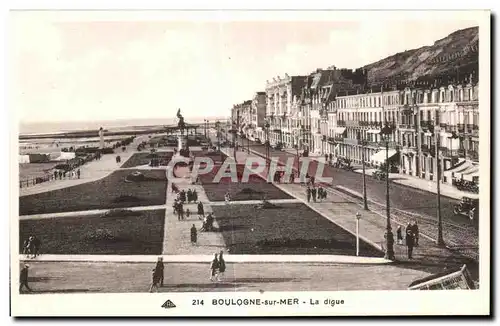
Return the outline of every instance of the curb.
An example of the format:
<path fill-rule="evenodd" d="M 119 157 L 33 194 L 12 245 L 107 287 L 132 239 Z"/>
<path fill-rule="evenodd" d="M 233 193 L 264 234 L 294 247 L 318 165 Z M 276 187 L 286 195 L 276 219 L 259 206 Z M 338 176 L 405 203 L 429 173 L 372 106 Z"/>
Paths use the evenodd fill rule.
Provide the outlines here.
<path fill-rule="evenodd" d="M 113 255 L 42 255 L 34 259 L 20 258 L 19 261 L 23 263 L 54 262 L 83 263 L 146 263 L 151 264 L 156 262 L 158 257 L 162 257 L 164 263 L 191 264 L 209 264 L 214 257 L 211 255 L 142 255 L 140 256 L 132 255 L 123 256 Z M 376 257 L 365 257 L 334 255 L 236 255 L 226 254 L 225 259 L 226 263 L 239 264 L 274 264 L 278 263 L 295 264 L 306 264 L 310 263 L 333 264 L 362 265 L 380 265 L 393 263 L 392 261 Z"/>

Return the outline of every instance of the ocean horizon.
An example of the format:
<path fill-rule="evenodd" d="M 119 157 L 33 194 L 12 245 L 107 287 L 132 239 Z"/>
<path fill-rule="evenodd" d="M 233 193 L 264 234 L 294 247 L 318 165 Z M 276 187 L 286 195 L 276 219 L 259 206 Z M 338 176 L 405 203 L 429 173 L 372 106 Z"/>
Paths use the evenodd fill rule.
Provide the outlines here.
<path fill-rule="evenodd" d="M 109 130 L 118 130 L 133 127 L 142 127 L 173 124 L 176 123 L 176 119 L 172 118 L 156 118 L 152 119 L 128 119 L 106 120 L 82 121 L 65 121 L 43 122 L 19 122 L 19 134 L 22 135 L 38 134 L 57 133 L 92 130 L 100 129 L 98 128 L 102 127 Z M 203 123 L 205 119 L 212 121 L 228 119 L 228 117 L 185 117 L 185 121 L 188 123 Z"/>

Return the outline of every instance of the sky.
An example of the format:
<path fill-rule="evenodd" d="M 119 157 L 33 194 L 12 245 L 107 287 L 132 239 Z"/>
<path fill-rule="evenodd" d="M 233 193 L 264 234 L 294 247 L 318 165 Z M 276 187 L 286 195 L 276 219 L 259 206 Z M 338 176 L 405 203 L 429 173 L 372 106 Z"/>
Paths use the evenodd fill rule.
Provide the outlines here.
<path fill-rule="evenodd" d="M 185 117 L 216 116 L 227 116 L 232 105 L 252 98 L 255 92 L 265 90 L 266 80 L 285 75 L 307 75 L 317 68 L 326 68 L 333 65 L 339 68 L 357 68 L 399 52 L 431 44 L 456 30 L 479 25 L 470 19 L 441 19 L 436 16 L 431 20 L 395 20 L 358 18 L 352 15 L 347 19 L 316 20 L 308 19 L 259 20 L 255 16 L 244 19 L 154 19 L 121 19 L 117 13 L 112 19 L 68 17 L 43 13 L 17 13 L 10 16 L 11 106 L 22 123 L 49 121 L 77 121 L 174 117 L 178 107 Z"/>

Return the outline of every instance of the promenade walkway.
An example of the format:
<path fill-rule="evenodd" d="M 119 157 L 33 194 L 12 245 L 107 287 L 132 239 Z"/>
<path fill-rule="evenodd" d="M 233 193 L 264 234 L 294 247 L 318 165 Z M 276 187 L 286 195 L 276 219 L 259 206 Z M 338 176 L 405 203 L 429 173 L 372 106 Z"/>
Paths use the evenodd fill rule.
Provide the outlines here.
<path fill-rule="evenodd" d="M 391 182 L 437 194 L 437 187 L 436 182 L 415 177 L 399 173 L 390 173 L 389 176 Z M 441 195 L 460 200 L 462 197 L 479 198 L 479 194 L 475 194 L 468 192 L 462 191 L 451 185 L 447 184 L 441 183 L 441 190 L 440 188 Z M 321 163 L 325 163 L 324 155 L 316 154 L 311 154 L 310 158 Z M 365 172 L 367 176 L 371 176 L 376 169 L 372 169 L 366 168 Z M 361 166 L 357 165 L 356 164 L 354 172 L 362 174 L 363 172 Z M 284 149 L 285 152 L 296 155 L 296 150 L 292 149 Z"/>
<path fill-rule="evenodd" d="M 102 179 L 118 169 L 127 160 L 135 153 L 137 153 L 136 149 L 139 143 L 148 139 L 146 134 L 135 138 L 133 142 L 130 145 L 126 146 L 126 151 L 118 151 L 114 154 L 108 154 L 102 155 L 100 160 L 92 161 L 85 164 L 80 167 L 81 174 L 80 179 L 74 179 L 56 180 L 42 183 L 29 187 L 24 187 L 19 189 L 19 196 L 23 196 L 41 193 L 69 187 Z M 116 157 L 118 154 L 121 158 L 121 163 L 116 163 Z"/>
<path fill-rule="evenodd" d="M 189 209 L 190 213 L 190 217 L 183 220 L 178 220 L 178 216 L 173 213 L 173 204 L 177 194 L 172 193 L 172 182 L 169 181 L 167 187 L 167 195 L 165 217 L 164 237 L 163 248 L 163 254 L 168 255 L 174 254 L 191 255 L 209 254 L 213 256 L 214 253 L 225 249 L 225 244 L 221 233 L 217 232 L 200 232 L 202 223 L 197 214 L 197 204 L 184 204 L 184 210 Z M 189 177 L 180 181 L 176 181 L 175 184 L 180 191 L 189 189 L 197 191 L 198 196 L 198 200 L 204 204 L 204 212 L 207 214 L 212 212 L 211 204 L 202 186 L 191 184 L 191 178 Z M 191 244 L 190 231 L 193 223 L 198 231 L 197 245 Z M 215 220 L 214 227 L 219 228 Z"/>

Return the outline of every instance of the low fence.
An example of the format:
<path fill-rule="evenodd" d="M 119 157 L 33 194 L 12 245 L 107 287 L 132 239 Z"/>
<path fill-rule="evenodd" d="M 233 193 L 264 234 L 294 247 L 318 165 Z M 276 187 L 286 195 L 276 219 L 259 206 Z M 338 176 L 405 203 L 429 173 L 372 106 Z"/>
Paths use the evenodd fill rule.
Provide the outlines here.
<path fill-rule="evenodd" d="M 48 174 L 46 175 L 37 177 L 33 177 L 19 181 L 19 186 L 20 188 L 24 188 L 36 185 L 42 183 L 51 181 L 56 179 L 55 178 L 54 175 L 50 174 Z"/>

